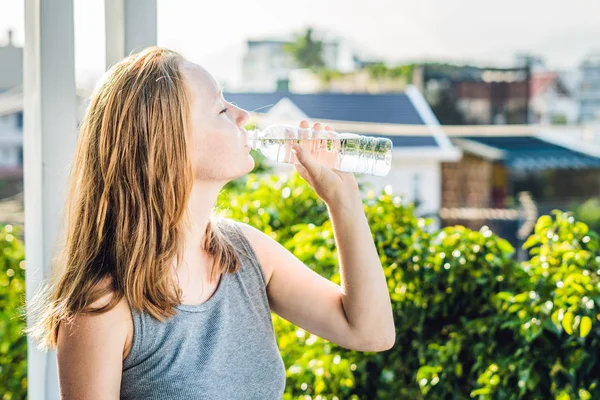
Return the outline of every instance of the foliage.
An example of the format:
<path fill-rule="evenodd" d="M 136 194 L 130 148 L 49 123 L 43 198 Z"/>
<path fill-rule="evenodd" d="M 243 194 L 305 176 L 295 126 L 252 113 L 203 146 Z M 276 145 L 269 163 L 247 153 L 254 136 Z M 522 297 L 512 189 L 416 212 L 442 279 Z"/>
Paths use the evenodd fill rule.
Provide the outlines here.
<path fill-rule="evenodd" d="M 325 66 L 322 55 L 323 51 L 323 42 L 313 38 L 313 32 L 312 28 L 308 28 L 303 36 L 298 37 L 294 43 L 289 43 L 284 46 L 284 50 L 290 53 L 298 64 L 303 68 L 309 68 L 318 69 Z"/>
<path fill-rule="evenodd" d="M 596 198 L 592 198 L 581 204 L 577 204 L 571 207 L 574 209 L 574 215 L 576 219 L 587 224 L 591 229 L 596 231 L 600 231 L 600 199 Z"/>
<path fill-rule="evenodd" d="M 600 376 L 600 241 L 598 235 L 566 212 L 540 217 L 533 234 L 524 245 L 531 251 L 531 259 L 522 263 L 515 262 L 511 245 L 485 228 L 475 232 L 459 226 L 433 231 L 428 228 L 428 221 L 414 216 L 414 207 L 405 205 L 388 190 L 377 196 L 371 193 L 366 196 L 364 207 L 384 270 L 395 316 L 397 342 L 391 350 L 379 353 L 362 353 L 345 349 L 317 337 L 276 316 L 273 320 L 278 342 L 287 370 L 286 399 L 389 399 L 600 399 L 598 380 Z M 295 172 L 288 177 L 252 174 L 233 183 L 219 195 L 219 204 L 225 216 L 251 224 L 280 242 L 311 268 L 336 283 L 340 281 L 334 236 L 325 205 Z M 15 313 L 24 294 L 23 247 L 7 226 L 1 233 L 0 305 L 3 310 L 0 328 L 0 386 L 6 393 L 3 398 L 24 398 L 26 391 L 26 341 L 20 334 L 22 323 Z"/>
<path fill-rule="evenodd" d="M 566 115 L 562 114 L 554 114 L 552 115 L 551 116 L 551 124 L 554 125 L 564 125 L 568 124 L 568 120 Z"/>
<path fill-rule="evenodd" d="M 428 398 L 439 399 L 477 398 L 482 399 L 575 399 L 596 395 L 600 364 L 597 354 L 599 332 L 598 238 L 570 215 L 556 212 L 554 219 L 542 217 L 527 244 L 533 252 L 531 261 L 520 264 L 514 261 L 512 246 L 485 228 L 478 232 L 459 227 L 446 228 L 438 232 L 427 232 L 427 221 L 415 217 L 412 207 L 403 206 L 399 198 L 387 193 L 366 199 L 365 209 L 387 278 L 395 316 L 397 342 L 392 350 L 381 353 L 361 353 L 347 350 L 318 338 L 274 315 L 274 323 L 282 355 L 287 368 L 287 399 L 305 398 L 410 399 Z M 310 267 L 339 284 L 334 237 L 326 208 L 301 178 L 294 174 L 288 178 L 252 176 L 237 193 L 224 193 L 220 200 L 227 216 L 252 224 L 278 240 Z"/>
<path fill-rule="evenodd" d="M 24 321 L 20 318 L 19 307 L 23 304 L 25 289 L 25 270 L 23 241 L 18 240 L 19 230 L 11 225 L 6 225 L 0 229 L 0 311 L 0 360 L 0 395 L 3 400 L 16 399 L 25 399 L 27 391 L 27 339 L 21 334 L 24 327 Z"/>
<path fill-rule="evenodd" d="M 415 64 L 398 65 L 390 67 L 383 63 L 374 63 L 376 64 L 367 65 L 366 68 L 369 74 L 373 79 L 390 78 L 395 79 L 400 78 L 404 78 L 408 84 L 412 82 L 412 81 Z"/>
<path fill-rule="evenodd" d="M 345 75 L 341 72 L 337 70 L 333 69 L 329 69 L 324 67 L 324 68 L 319 69 L 318 73 L 320 79 L 322 83 L 326 84 L 331 82 L 331 81 L 341 77 Z"/>

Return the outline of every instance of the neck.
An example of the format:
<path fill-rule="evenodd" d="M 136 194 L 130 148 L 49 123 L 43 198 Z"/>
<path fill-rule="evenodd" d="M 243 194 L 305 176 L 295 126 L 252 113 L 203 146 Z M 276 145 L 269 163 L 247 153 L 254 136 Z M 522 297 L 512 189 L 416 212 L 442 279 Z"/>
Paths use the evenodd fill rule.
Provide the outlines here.
<path fill-rule="evenodd" d="M 194 252 L 198 249 L 202 249 L 202 245 L 204 242 L 206 229 L 208 224 L 219 194 L 223 186 L 221 183 L 196 181 L 193 186 L 189 202 L 187 207 L 190 219 L 190 224 L 185 233 L 185 252 L 191 251 Z"/>
<path fill-rule="evenodd" d="M 219 193 L 224 185 L 211 182 L 204 182 L 196 181 L 193 186 L 187 209 L 189 217 L 189 224 L 184 232 L 184 247 L 182 257 L 182 263 L 179 265 L 174 264 L 174 268 L 172 272 L 177 281 L 179 286 L 184 290 L 189 284 L 190 280 L 195 281 L 199 280 L 204 281 L 210 281 L 210 259 L 204 249 L 205 233 Z"/>

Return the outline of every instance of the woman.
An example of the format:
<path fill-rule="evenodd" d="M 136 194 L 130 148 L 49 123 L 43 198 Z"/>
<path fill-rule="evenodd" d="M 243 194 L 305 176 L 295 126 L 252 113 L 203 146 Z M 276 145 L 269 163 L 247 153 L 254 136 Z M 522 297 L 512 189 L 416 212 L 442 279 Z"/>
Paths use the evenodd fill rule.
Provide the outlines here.
<path fill-rule="evenodd" d="M 324 168 L 304 149 L 295 146 L 297 169 L 328 205 L 340 258 L 341 287 L 316 274 L 274 240 L 249 225 L 212 216 L 219 190 L 228 182 L 254 169 L 244 129 L 250 114 L 226 101 L 211 74 L 172 51 L 152 47 L 118 63 L 108 72 L 93 96 L 81 129 L 71 171 L 64 244 L 55 262 L 54 281 L 29 304 L 30 317 L 34 322 L 27 331 L 46 348 L 57 349 L 60 392 L 63 399 L 193 399 L 280 399 L 285 388 L 285 369 L 277 348 L 270 315 L 272 311 L 306 330 L 349 349 L 374 352 L 391 348 L 396 338 L 387 286 L 369 229 L 354 175 Z"/>

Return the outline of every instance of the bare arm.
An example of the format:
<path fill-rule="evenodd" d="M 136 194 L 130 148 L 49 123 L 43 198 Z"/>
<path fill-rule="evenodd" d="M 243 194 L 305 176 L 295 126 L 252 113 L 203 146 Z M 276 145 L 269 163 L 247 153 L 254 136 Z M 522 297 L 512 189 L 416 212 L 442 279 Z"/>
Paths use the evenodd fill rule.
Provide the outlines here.
<path fill-rule="evenodd" d="M 346 317 L 350 326 L 363 341 L 368 340 L 375 341 L 375 347 L 386 349 L 392 347 L 395 341 L 395 329 L 390 299 L 386 280 L 364 211 L 360 196 L 357 190 L 356 195 L 348 198 L 346 203 L 327 205 L 332 223 L 339 256 L 342 293 L 342 301 Z"/>
<path fill-rule="evenodd" d="M 129 324 L 132 324 L 130 311 L 124 298 L 111 310 L 102 314 L 80 314 L 69 324 L 61 323 L 58 336 L 57 355 L 60 394 L 60 398 L 65 400 L 78 399 L 94 400 L 99 399 L 119 399 L 120 393 L 122 362 Z"/>
<path fill-rule="evenodd" d="M 268 297 L 272 311 L 296 325 L 316 335 L 346 348 L 361 351 L 379 351 L 389 349 L 393 344 L 393 329 L 389 332 L 383 330 L 370 332 L 361 331 L 361 324 L 354 325 L 348 317 L 344 302 L 344 293 L 341 287 L 317 274 L 281 245 L 267 235 L 248 225 L 240 223 L 242 230 L 251 243 L 255 251 L 266 276 Z M 380 311 L 372 310 L 373 314 L 378 315 Z M 348 279 L 342 278 L 346 284 Z"/>

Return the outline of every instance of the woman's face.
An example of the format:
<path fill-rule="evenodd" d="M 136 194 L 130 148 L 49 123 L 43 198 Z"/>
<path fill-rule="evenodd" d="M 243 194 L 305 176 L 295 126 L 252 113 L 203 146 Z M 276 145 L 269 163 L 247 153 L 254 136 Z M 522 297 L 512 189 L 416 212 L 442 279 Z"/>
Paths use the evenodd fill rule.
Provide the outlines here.
<path fill-rule="evenodd" d="M 200 66 L 185 60 L 181 67 L 188 92 L 190 108 L 190 117 L 189 136 L 192 162 L 195 180 L 220 182 L 225 183 L 248 173 L 254 168 L 254 159 L 249 155 L 250 149 L 247 144 L 247 134 L 244 128 L 249 119 L 249 113 L 225 101 L 219 86 L 209 72 Z"/>

